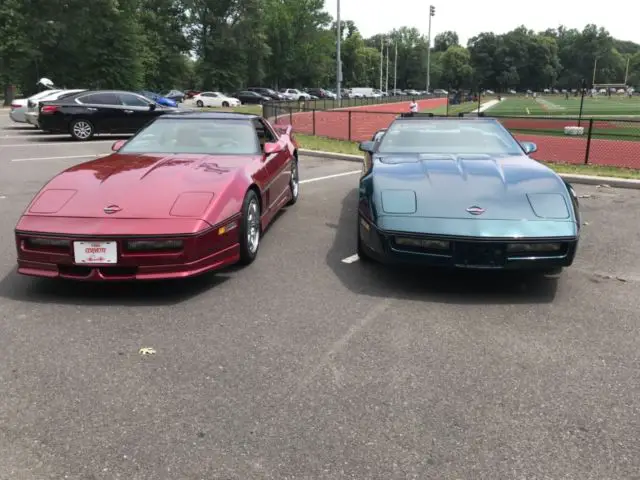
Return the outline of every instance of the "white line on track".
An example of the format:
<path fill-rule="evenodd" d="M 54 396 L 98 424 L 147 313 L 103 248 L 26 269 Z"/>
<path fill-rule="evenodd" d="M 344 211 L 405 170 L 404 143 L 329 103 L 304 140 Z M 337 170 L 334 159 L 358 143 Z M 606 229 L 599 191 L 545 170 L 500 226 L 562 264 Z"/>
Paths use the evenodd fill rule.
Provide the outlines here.
<path fill-rule="evenodd" d="M 27 158 L 13 159 L 10 161 L 15 162 L 39 161 L 52 160 L 73 159 L 90 158 L 95 158 L 108 155 L 104 153 L 98 154 L 92 154 L 72 156 L 65 156 L 43 157 L 33 157 Z"/>
<path fill-rule="evenodd" d="M 47 147 L 53 145 L 79 146 L 84 145 L 84 146 L 88 145 L 104 143 L 113 143 L 115 140 L 95 140 L 88 143 L 86 142 L 60 141 L 62 142 L 37 141 L 32 143 L 20 144 L 10 144 L 6 145 L 0 144 L 0 149 L 4 148 L 13 147 L 26 147 L 43 146 Z"/>
<path fill-rule="evenodd" d="M 353 254 L 355 255 L 352 255 L 343 259 L 342 260 L 343 263 L 350 264 L 355 262 L 359 260 L 359 256 L 357 254 Z"/>
<path fill-rule="evenodd" d="M 361 173 L 361 170 L 353 170 L 355 171 L 350 171 L 337 174 L 330 175 L 319 177 L 302 180 L 299 181 L 300 184 L 310 183 L 329 179 L 336 178 L 349 175 L 353 175 L 359 173 Z"/>

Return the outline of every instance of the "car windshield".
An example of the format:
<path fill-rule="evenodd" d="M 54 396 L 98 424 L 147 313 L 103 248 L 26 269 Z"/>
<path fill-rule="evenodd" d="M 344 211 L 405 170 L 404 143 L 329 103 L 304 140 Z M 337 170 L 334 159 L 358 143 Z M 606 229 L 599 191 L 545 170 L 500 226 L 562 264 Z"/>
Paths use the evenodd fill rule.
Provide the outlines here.
<path fill-rule="evenodd" d="M 504 129 L 494 121 L 470 120 L 463 121 L 428 119 L 423 120 L 414 119 L 392 123 L 379 145 L 378 153 L 450 154 L 520 155 L 524 152 L 515 139 Z"/>
<path fill-rule="evenodd" d="M 259 142 L 255 129 L 250 121 L 243 119 L 197 119 L 159 118 L 126 143 L 119 153 L 165 153 L 170 154 L 183 153 L 217 155 L 258 155 L 261 151 Z"/>

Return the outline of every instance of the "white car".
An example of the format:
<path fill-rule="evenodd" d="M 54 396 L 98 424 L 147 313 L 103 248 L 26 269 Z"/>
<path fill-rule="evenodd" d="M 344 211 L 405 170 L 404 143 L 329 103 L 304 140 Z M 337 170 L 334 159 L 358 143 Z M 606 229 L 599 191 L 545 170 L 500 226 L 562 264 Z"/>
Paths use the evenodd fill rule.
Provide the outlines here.
<path fill-rule="evenodd" d="M 25 115 L 26 122 L 33 125 L 39 129 L 38 119 L 39 113 L 39 102 L 43 101 L 47 101 L 56 100 L 63 96 L 83 91 L 86 89 L 73 89 L 71 90 L 48 91 L 49 95 L 43 97 L 38 99 L 28 99 L 27 108 Z"/>
<path fill-rule="evenodd" d="M 28 98 L 24 99 L 19 99 L 13 100 L 11 104 L 10 117 L 14 122 L 19 123 L 27 123 L 25 115 L 27 111 L 28 107 L 28 101 L 36 102 L 36 103 L 45 97 L 54 93 L 61 91 L 62 90 L 44 90 Z"/>
<path fill-rule="evenodd" d="M 205 107 L 233 107 L 241 105 L 241 101 L 237 98 L 229 97 L 220 92 L 201 92 L 193 97 L 193 101 L 195 102 L 196 106 L 200 108 Z"/>
<path fill-rule="evenodd" d="M 305 92 L 303 92 L 297 89 L 288 89 L 284 88 L 279 91 L 287 100 L 292 100 L 296 101 L 303 100 L 310 100 L 312 96 Z"/>

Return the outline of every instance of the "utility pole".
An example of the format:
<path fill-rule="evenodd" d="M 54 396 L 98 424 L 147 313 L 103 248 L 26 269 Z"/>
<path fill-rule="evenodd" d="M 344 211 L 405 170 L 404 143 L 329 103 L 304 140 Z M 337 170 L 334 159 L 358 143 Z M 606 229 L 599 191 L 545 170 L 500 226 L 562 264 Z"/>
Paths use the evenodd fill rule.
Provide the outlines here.
<path fill-rule="evenodd" d="M 597 56 L 594 61 L 593 77 L 592 80 L 592 88 L 594 88 L 596 76 L 597 62 Z"/>
<path fill-rule="evenodd" d="M 397 89 L 397 73 L 398 53 L 397 39 L 396 37 L 395 45 L 394 66 L 394 85 L 393 83 L 394 91 L 394 96 Z"/>
<path fill-rule="evenodd" d="M 431 39 L 431 26 L 432 22 L 431 20 L 435 15 L 435 7 L 432 5 L 430 5 L 429 17 L 428 36 L 427 60 L 427 75 L 426 88 L 427 94 L 430 90 L 430 61 Z"/>
<path fill-rule="evenodd" d="M 341 50 L 341 32 L 340 9 L 340 0 L 337 0 L 337 32 L 336 55 L 337 59 L 336 70 L 336 99 L 339 108 L 341 105 L 341 91 L 342 73 Z"/>
<path fill-rule="evenodd" d="M 380 59 L 380 91 L 382 91 L 383 87 L 383 61 L 384 53 L 383 49 L 384 43 L 384 37 L 381 37 Z"/>
<path fill-rule="evenodd" d="M 386 72 L 385 93 L 389 94 L 388 93 L 389 75 L 389 49 L 390 39 L 387 39 L 386 46 Z"/>

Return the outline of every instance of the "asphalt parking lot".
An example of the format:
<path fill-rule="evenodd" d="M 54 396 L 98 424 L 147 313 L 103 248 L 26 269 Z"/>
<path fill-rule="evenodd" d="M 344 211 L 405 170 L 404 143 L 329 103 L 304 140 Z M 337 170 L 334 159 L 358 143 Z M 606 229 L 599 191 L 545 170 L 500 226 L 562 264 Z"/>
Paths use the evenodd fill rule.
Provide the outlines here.
<path fill-rule="evenodd" d="M 279 217 L 263 238 L 258 259 L 251 266 L 183 282 L 118 286 L 47 281 L 16 276 L 13 226 L 30 199 L 50 177 L 69 166 L 109 152 L 112 139 L 80 143 L 16 127 L 0 111 L 0 479 L 174 479 L 179 480 L 222 479 L 622 479 L 639 478 L 640 386 L 640 192 L 578 185 L 585 225 L 578 260 L 557 279 L 532 279 L 518 276 L 438 275 L 428 272 L 396 271 L 344 260 L 355 254 L 356 163 L 302 158 L 300 201 Z M 156 355 L 140 356 L 142 347 L 154 348 Z"/>

